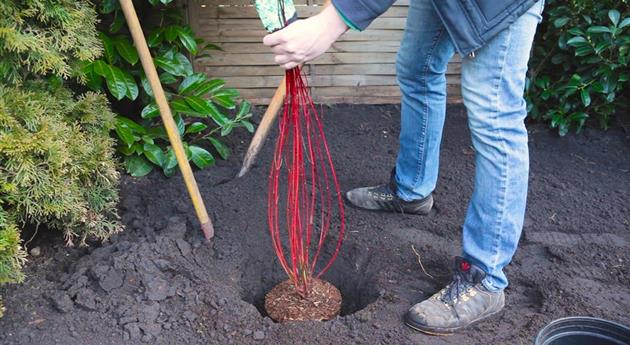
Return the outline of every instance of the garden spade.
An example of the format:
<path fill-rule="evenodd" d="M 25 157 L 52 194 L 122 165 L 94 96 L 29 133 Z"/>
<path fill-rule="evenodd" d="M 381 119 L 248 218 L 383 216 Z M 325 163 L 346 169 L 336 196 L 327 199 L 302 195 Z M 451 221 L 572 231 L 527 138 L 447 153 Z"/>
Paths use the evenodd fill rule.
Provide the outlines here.
<path fill-rule="evenodd" d="M 211 239 L 214 235 L 214 229 L 211 221 L 209 217 L 192 171 L 183 147 L 182 142 L 161 84 L 141 27 L 135 10 L 133 5 L 132 0 L 119 0 L 123 12 L 145 73 L 152 90 L 171 145 L 175 154 L 176 158 L 186 186 L 193 204 L 204 235 L 207 240 Z"/>

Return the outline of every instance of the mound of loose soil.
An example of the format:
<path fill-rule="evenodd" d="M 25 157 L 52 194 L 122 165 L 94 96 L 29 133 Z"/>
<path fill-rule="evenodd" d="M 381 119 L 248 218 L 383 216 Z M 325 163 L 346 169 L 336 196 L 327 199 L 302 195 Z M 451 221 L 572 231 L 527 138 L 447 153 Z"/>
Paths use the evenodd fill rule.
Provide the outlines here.
<path fill-rule="evenodd" d="M 278 322 L 297 321 L 304 321 L 308 320 L 317 321 L 323 321 L 330 320 L 339 315 L 341 309 L 342 299 L 340 291 L 331 284 L 323 280 L 317 279 L 312 279 L 312 283 L 311 290 L 307 296 L 303 297 L 299 294 L 292 281 L 286 280 L 280 283 L 265 295 L 265 309 L 268 315 L 274 320 Z"/>
<path fill-rule="evenodd" d="M 240 131 L 230 144 L 236 148 L 229 161 L 219 161 L 215 167 L 195 173 L 217 234 L 209 244 L 203 237 L 180 176 L 167 179 L 156 173 L 146 178 L 123 178 L 120 213 L 127 230 L 104 243 L 82 248 L 65 248 L 61 236 L 37 236 L 28 246 L 41 248 L 41 255 L 29 257 L 24 284 L 0 287 L 7 311 L 0 321 L 0 345 L 46 344 L 83 345 L 336 344 L 532 344 L 536 332 L 552 319 L 570 315 L 592 315 L 630 324 L 630 205 L 630 140 L 622 128 L 614 127 L 607 131 L 587 130 L 580 135 L 561 138 L 542 125 L 529 125 L 531 165 L 527 215 L 519 250 L 506 271 L 511 283 L 506 292 L 506 307 L 500 315 L 447 338 L 431 337 L 415 332 L 402 324 L 401 316 L 415 303 L 432 295 L 450 280 L 453 255 L 460 254 L 461 227 L 473 185 L 474 156 L 462 106 L 450 106 L 442 143 L 441 168 L 432 214 L 424 216 L 377 213 L 346 207 L 347 235 L 337 261 L 322 278 L 337 286 L 343 296 L 340 316 L 326 322 L 274 323 L 264 310 L 264 295 L 286 276 L 275 257 L 268 233 L 266 215 L 268 165 L 271 159 L 274 133 L 265 144 L 257 165 L 245 177 L 234 180 L 251 135 Z M 385 183 L 396 158 L 400 110 L 394 106 L 337 106 L 324 109 L 327 136 L 342 189 Z M 411 245 L 415 248 L 429 276 L 422 271 Z"/>

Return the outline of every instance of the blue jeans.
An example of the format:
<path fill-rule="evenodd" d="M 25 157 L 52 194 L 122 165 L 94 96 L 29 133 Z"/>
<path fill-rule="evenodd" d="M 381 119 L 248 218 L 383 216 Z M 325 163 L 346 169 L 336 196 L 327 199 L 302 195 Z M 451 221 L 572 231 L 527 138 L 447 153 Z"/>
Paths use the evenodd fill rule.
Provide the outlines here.
<path fill-rule="evenodd" d="M 543 1 L 539 1 L 526 13 L 471 56 L 462 58 L 462 94 L 475 150 L 475 163 L 476 167 L 473 194 L 469 204 L 463 228 L 463 256 L 487 272 L 483 285 L 491 291 L 503 290 L 509 283 L 502 269 L 511 261 L 516 250 L 522 228 L 526 204 L 529 162 L 527 131 L 525 127 L 526 107 L 523 96 L 527 65 L 536 28 L 542 17 Z M 406 28 L 397 59 L 397 75 L 402 94 L 400 146 L 396 164 L 396 179 L 399 197 L 408 201 L 419 199 L 428 195 L 435 189 L 439 171 L 439 151 L 446 110 L 446 71 L 448 62 L 456 52 L 447 32 L 433 8 L 430 0 L 411 0 Z"/>

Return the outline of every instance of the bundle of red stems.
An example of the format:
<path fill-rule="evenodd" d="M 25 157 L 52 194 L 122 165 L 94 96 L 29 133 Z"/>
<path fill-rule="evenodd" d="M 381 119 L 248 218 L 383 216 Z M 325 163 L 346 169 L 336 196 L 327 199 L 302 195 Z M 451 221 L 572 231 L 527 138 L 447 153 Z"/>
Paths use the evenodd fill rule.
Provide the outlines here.
<path fill-rule="evenodd" d="M 269 179 L 268 210 L 268 221 L 274 249 L 281 265 L 295 286 L 298 293 L 303 297 L 308 296 L 311 280 L 319 277 L 328 270 L 338 255 L 343 238 L 345 225 L 343 202 L 337 178 L 320 117 L 313 102 L 306 80 L 299 67 L 286 71 L 286 94 L 283 111 L 279 123 L 279 134 L 276 145 Z M 322 267 L 317 265 L 318 260 L 322 258 L 326 242 L 332 238 L 331 225 L 335 230 L 336 244 L 326 263 Z M 279 189 L 283 166 L 286 166 L 287 188 Z M 286 227 L 286 249 L 283 243 L 282 226 Z M 286 211 L 281 215 L 279 210 L 281 202 Z"/>

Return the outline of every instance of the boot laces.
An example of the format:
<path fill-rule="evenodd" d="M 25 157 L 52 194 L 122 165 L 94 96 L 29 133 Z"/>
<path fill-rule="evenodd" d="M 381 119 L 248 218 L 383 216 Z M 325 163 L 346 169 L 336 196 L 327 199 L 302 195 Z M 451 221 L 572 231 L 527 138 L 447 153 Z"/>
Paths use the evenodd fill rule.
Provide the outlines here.
<path fill-rule="evenodd" d="M 476 294 L 473 288 L 474 284 L 466 280 L 460 273 L 456 273 L 453 280 L 444 288 L 436 295 L 436 298 L 448 306 L 452 306 L 462 301 L 466 302 L 468 299 Z"/>

